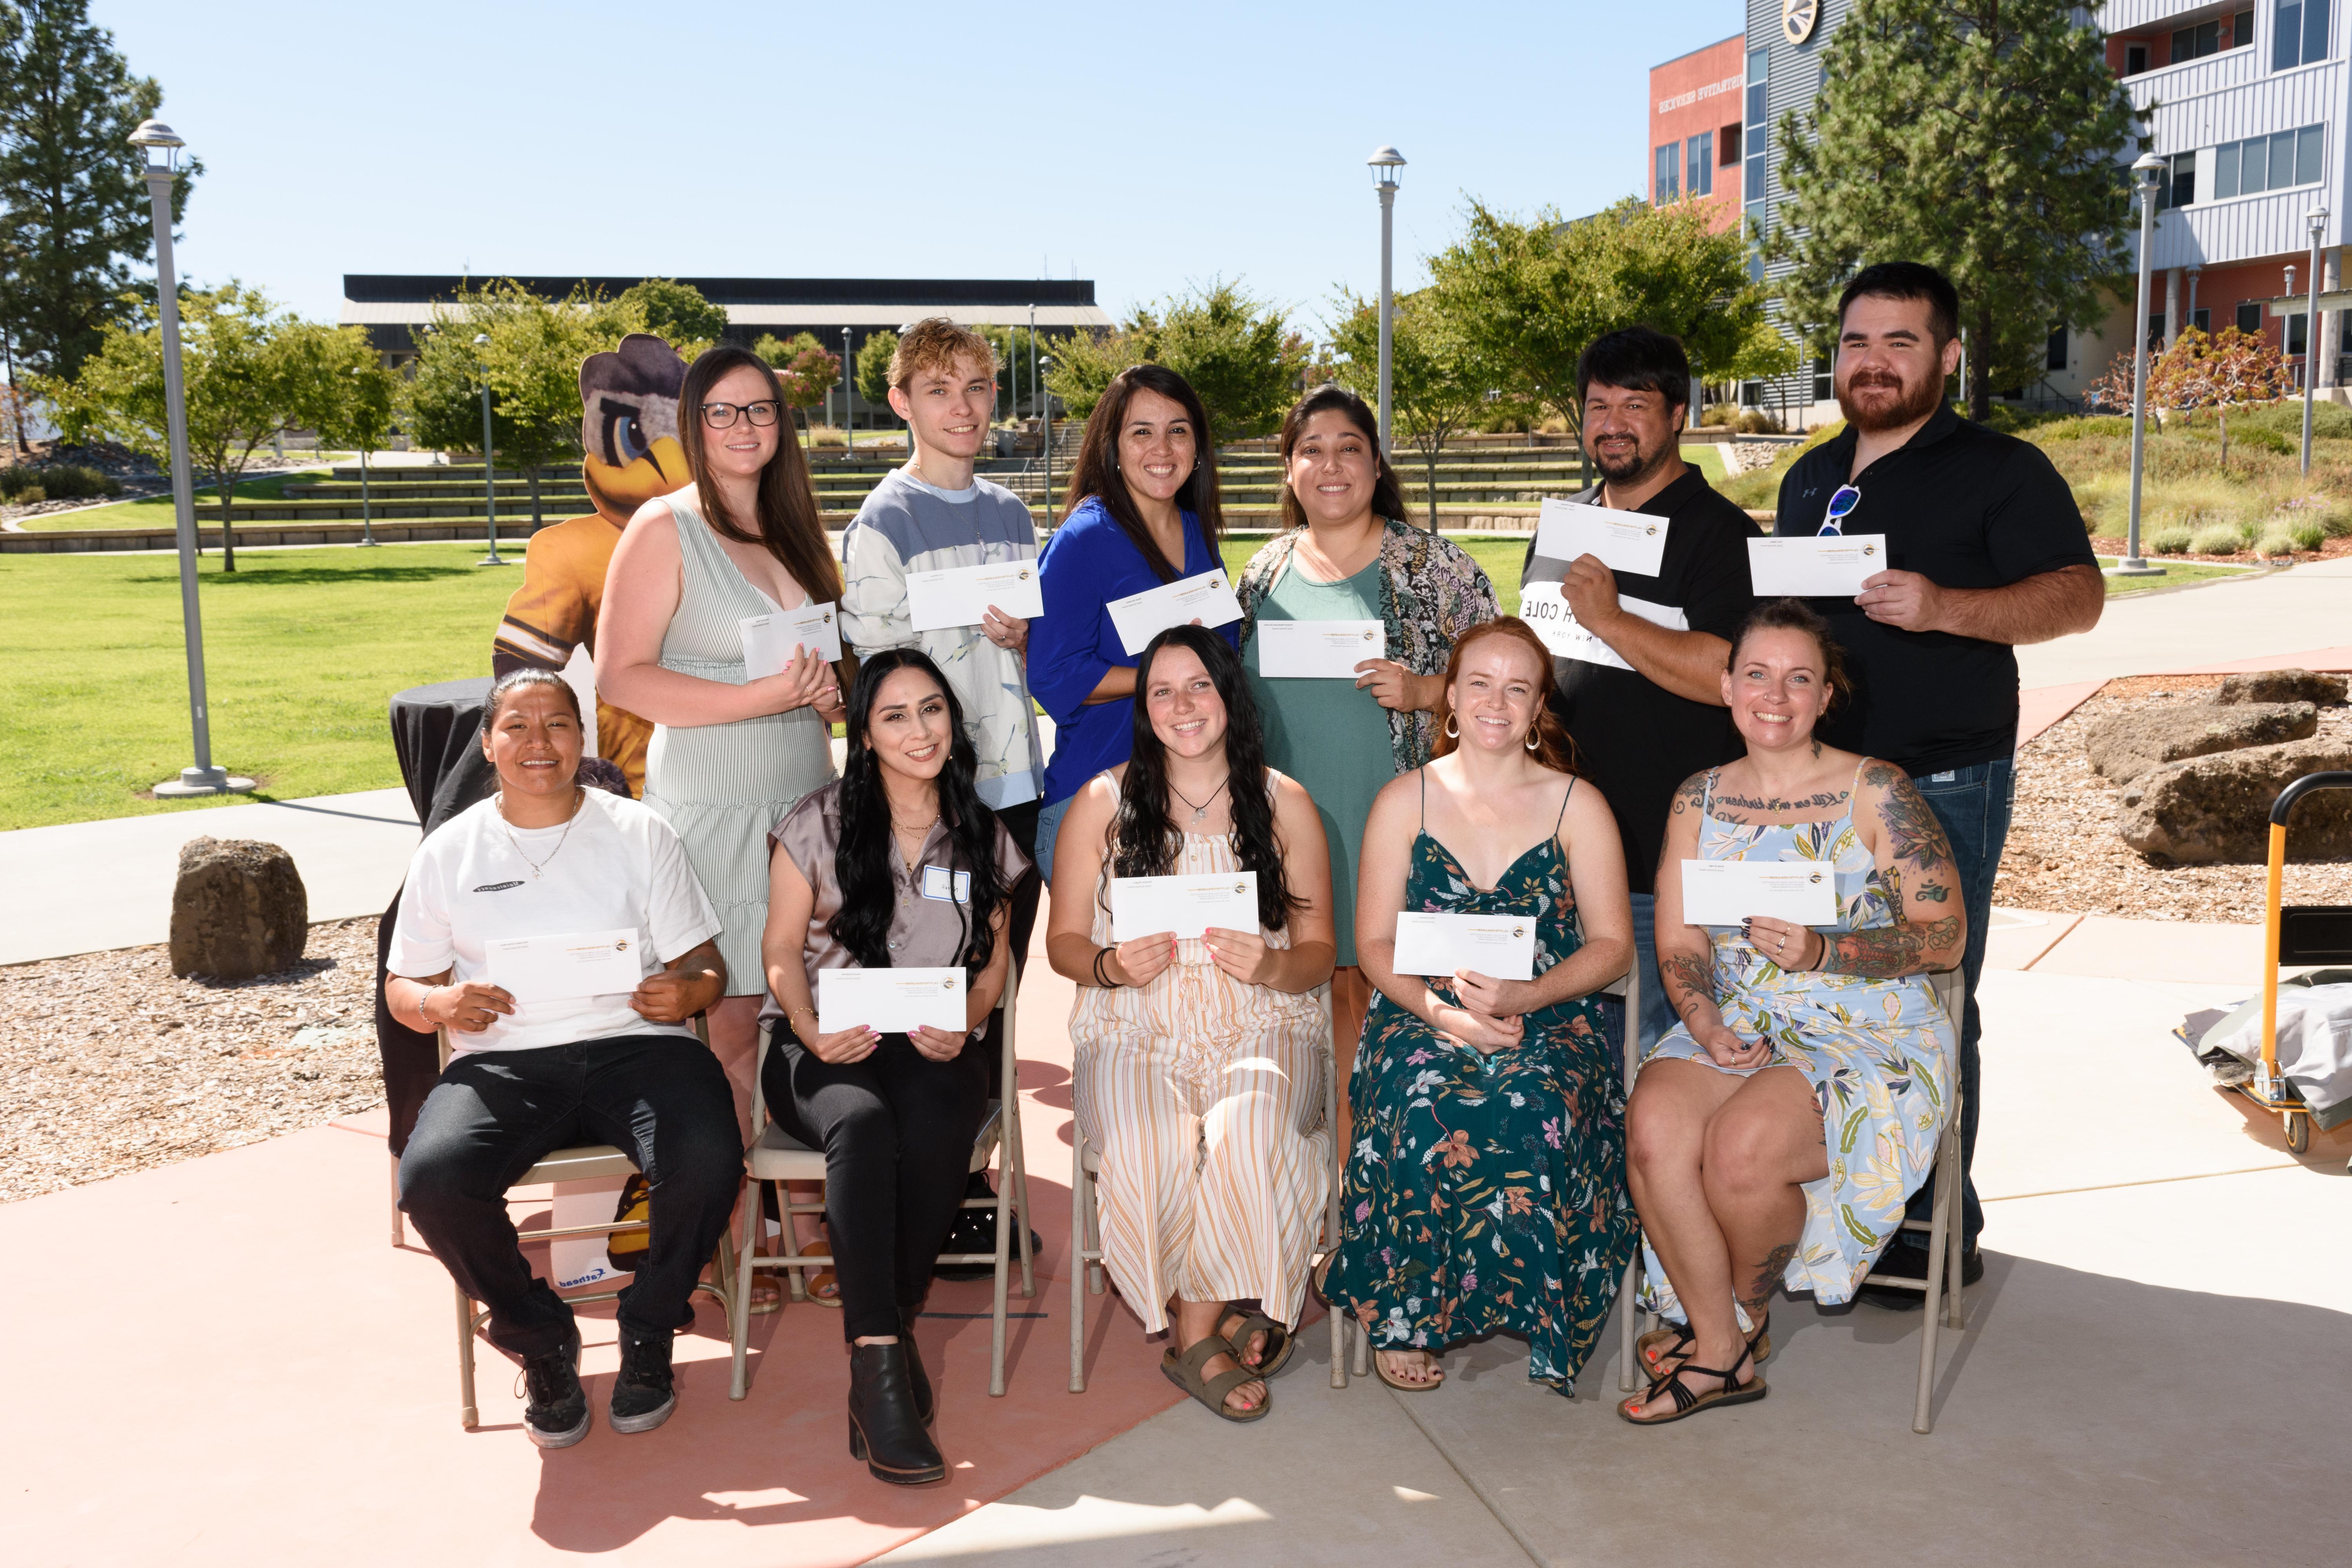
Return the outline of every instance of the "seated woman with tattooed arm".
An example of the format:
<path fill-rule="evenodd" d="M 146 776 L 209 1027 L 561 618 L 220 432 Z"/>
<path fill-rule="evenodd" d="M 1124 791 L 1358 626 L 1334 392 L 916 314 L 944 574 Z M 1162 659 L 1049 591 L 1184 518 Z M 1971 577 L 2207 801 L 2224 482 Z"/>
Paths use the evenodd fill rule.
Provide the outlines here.
<path fill-rule="evenodd" d="M 1643 1060 L 1627 1110 L 1629 1186 L 1645 1233 L 1646 1300 L 1671 1325 L 1643 1338 L 1637 1355 L 1652 1383 L 1619 1408 L 1635 1425 L 1664 1424 L 1709 1406 L 1760 1399 L 1768 1390 L 1757 1366 L 1770 1354 L 1766 1312 L 1776 1283 L 1812 1291 L 1823 1305 L 1844 1302 L 1901 1225 L 1907 1196 L 1927 1178 L 1947 1110 L 1954 1034 L 1925 976 L 1959 963 L 1967 935 L 1950 850 L 1935 816 L 1900 769 L 1821 744 L 1812 731 L 1843 692 L 1838 653 L 1822 619 L 1795 600 L 1758 605 L 1735 637 L 1722 690 L 1748 754 L 1684 783 L 1672 806 L 1656 887 L 1659 966 L 1679 1023 Z M 1754 913 L 1734 924 L 1686 924 L 1681 861 L 1815 864 L 1834 881 L 1835 921 L 1817 927 Z M 1692 915 L 1727 919 L 1731 910 L 1697 908 Z"/>

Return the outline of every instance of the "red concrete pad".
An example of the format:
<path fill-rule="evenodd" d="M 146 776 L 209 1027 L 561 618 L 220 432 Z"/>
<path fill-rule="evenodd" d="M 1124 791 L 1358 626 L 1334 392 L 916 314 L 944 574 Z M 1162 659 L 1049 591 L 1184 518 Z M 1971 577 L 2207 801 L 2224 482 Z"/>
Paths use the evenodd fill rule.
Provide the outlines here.
<path fill-rule="evenodd" d="M 2017 743 L 2021 747 L 2063 719 L 2104 688 L 2104 679 L 2022 690 L 2021 694 L 2021 711 Z"/>
<path fill-rule="evenodd" d="M 751 1397 L 731 1403 L 723 1314 L 706 1298 L 677 1347 L 681 1405 L 656 1433 L 616 1436 L 603 1413 L 617 1359 L 610 1302 L 582 1310 L 594 1430 L 577 1447 L 542 1454 L 521 1435 L 513 1364 L 477 1342 L 481 1429 L 458 1426 L 454 1295 L 446 1272 L 417 1245 L 388 1245 L 387 1162 L 379 1132 L 325 1127 L 0 1208 L 0 1247 L 16 1281 L 54 1287 L 9 1296 L 17 1410 L 0 1518 L 7 1561 L 23 1563 L 515 1563 L 579 1553 L 625 1553 L 629 1563 L 828 1564 L 859 1563 L 1010 1491 L 1176 1402 L 1134 1320 L 1111 1295 L 1088 1299 L 1089 1391 L 1067 1393 L 1068 986 L 1038 953 L 1023 989 L 1022 1099 L 1034 1225 L 1045 1237 L 1035 1300 L 1013 1298 L 1006 1398 L 987 1396 L 990 1282 L 939 1282 L 917 1332 L 940 1388 L 938 1434 L 951 1471 L 943 1486 L 901 1489 L 875 1481 L 846 1453 L 846 1361 L 839 1312 L 803 1303 L 753 1321 Z"/>

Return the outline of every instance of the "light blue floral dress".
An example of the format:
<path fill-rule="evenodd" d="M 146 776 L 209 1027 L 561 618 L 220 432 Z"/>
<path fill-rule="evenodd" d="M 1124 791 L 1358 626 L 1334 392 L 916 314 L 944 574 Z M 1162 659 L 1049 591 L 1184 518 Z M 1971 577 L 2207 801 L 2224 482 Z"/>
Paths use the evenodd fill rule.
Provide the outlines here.
<path fill-rule="evenodd" d="M 1897 1233 L 1908 1195 L 1927 1180 L 1948 1113 L 1948 1066 L 1955 1047 L 1952 1028 L 1924 974 L 1888 980 L 1781 969 L 1748 942 L 1739 927 L 1712 927 L 1714 991 L 1726 1024 L 1744 1038 L 1769 1037 L 1775 1048 L 1769 1066 L 1794 1066 L 1806 1075 L 1822 1107 L 1830 1166 L 1828 1176 L 1805 1185 L 1806 1218 L 1797 1254 L 1783 1275 L 1789 1291 L 1811 1291 L 1825 1306 L 1847 1301 L 1873 1260 Z M 1895 923 L 1894 912 L 1872 852 L 1853 824 L 1851 792 L 1846 813 L 1833 820 L 1801 825 L 1748 825 L 1714 818 L 1711 808 L 1717 772 L 1709 772 L 1700 823 L 1699 859 L 1825 861 L 1834 867 L 1841 915 L 1832 932 L 1883 929 Z M 1645 1236 L 1643 1305 L 1679 1323 L 1684 1313 Z M 1754 1070 L 1720 1068 L 1682 1024 L 1662 1037 L 1644 1062 L 1675 1058 L 1744 1077 Z"/>

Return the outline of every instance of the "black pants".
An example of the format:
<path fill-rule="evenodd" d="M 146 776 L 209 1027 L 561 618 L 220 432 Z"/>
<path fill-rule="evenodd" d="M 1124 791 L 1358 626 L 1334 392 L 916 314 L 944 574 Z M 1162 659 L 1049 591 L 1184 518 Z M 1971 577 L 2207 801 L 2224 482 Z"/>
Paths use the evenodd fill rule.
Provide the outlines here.
<path fill-rule="evenodd" d="M 1013 890 L 1007 929 L 1013 965 L 1013 984 L 1017 988 L 1040 905 L 1045 884 L 1033 866 Z M 998 810 L 996 814 L 1017 846 L 1034 860 L 1039 803 L 1033 801 Z M 1002 1013 L 992 1013 L 981 1045 L 985 1059 L 989 1096 L 1002 1100 Z M 977 1177 L 978 1190 L 985 1191 L 985 1177 Z"/>
<path fill-rule="evenodd" d="M 653 1034 L 533 1049 L 466 1054 L 455 1058 L 424 1102 L 400 1163 L 401 1205 L 459 1285 L 490 1310 L 489 1339 L 503 1351 L 523 1358 L 557 1349 L 572 1329 L 572 1310 L 525 1261 L 505 1202 L 506 1190 L 538 1159 L 558 1147 L 608 1142 L 632 1154 L 650 1183 L 650 1242 L 646 1257 L 617 1303 L 621 1325 L 640 1335 L 671 1331 L 692 1322 L 690 1291 L 729 1224 L 742 1177 L 742 1152 L 730 1085 L 714 1055 L 696 1039 Z"/>
<path fill-rule="evenodd" d="M 964 1196 L 971 1151 L 987 1100 L 986 1055 L 972 1042 L 951 1063 L 923 1058 L 904 1034 L 886 1035 L 869 1057 L 850 1065 L 829 1065 L 812 1054 L 780 1021 L 762 1068 L 762 1088 L 770 1112 L 792 1137 L 826 1155 L 826 1217 L 847 1339 L 898 1335 L 922 1301 L 935 1262 Z"/>

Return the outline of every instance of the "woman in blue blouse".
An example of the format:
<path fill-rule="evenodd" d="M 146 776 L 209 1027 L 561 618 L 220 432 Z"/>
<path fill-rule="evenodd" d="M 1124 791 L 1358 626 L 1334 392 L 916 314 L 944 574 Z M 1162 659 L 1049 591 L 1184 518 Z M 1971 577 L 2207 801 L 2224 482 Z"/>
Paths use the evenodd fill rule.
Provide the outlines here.
<path fill-rule="evenodd" d="M 1112 380 L 1088 421 L 1071 492 L 1079 501 L 1047 543 L 1039 561 L 1044 615 L 1031 623 L 1027 669 L 1032 691 L 1057 727 L 1037 828 L 1037 865 L 1050 884 L 1055 835 L 1074 796 L 1096 773 L 1129 759 L 1136 657 L 1127 653 L 1107 608 L 1108 602 L 1222 567 L 1219 547 L 1222 521 L 1206 415 L 1197 395 L 1180 374 L 1149 363 L 1126 370 Z M 1229 643 L 1236 643 L 1236 626 L 1216 628 Z"/>

